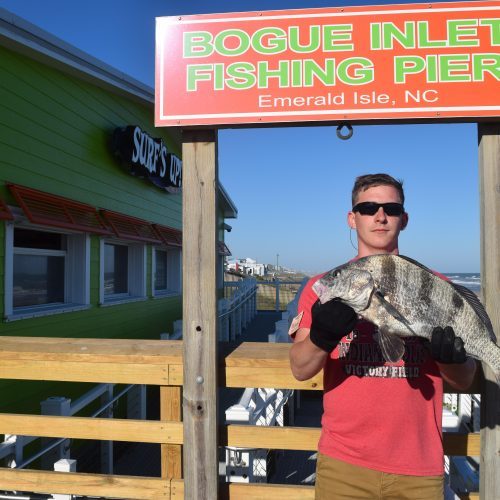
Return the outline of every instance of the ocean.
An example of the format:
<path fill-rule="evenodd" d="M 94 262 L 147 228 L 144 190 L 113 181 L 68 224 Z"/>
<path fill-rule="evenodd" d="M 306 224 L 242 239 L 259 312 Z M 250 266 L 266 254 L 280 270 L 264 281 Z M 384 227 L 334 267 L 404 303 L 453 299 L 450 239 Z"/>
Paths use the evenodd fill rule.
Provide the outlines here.
<path fill-rule="evenodd" d="M 468 288 L 472 291 L 478 294 L 480 291 L 481 282 L 479 273 L 443 273 L 453 282 L 460 285 L 464 286 Z"/>

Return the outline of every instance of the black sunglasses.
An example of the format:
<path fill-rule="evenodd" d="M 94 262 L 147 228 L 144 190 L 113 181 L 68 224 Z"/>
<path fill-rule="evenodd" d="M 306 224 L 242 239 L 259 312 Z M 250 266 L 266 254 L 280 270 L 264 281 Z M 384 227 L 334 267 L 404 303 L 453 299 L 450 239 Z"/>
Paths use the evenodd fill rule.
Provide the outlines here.
<path fill-rule="evenodd" d="M 353 212 L 358 212 L 362 215 L 375 215 L 378 211 L 381 206 L 387 216 L 401 216 L 404 212 L 404 207 L 402 204 L 394 202 L 385 203 L 369 202 L 362 202 L 355 205 L 352 209 Z"/>

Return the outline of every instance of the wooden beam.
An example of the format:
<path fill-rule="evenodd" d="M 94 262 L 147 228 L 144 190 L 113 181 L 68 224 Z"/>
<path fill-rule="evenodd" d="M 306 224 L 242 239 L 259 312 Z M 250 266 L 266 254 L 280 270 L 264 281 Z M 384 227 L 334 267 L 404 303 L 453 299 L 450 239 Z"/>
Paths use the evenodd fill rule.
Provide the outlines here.
<path fill-rule="evenodd" d="M 284 389 L 319 390 L 323 389 L 322 371 L 310 379 L 305 381 L 299 381 L 294 378 L 288 365 L 282 368 L 268 368 L 262 367 L 258 368 L 240 367 L 227 367 L 225 375 L 226 377 L 226 382 L 225 386 L 229 388 L 243 387 L 247 388 L 262 387 L 266 386 Z M 274 382 L 270 385 L 269 383 L 270 379 Z"/>
<path fill-rule="evenodd" d="M 33 470 L 13 469 L 0 468 L 0 489 L 11 491 L 17 490 L 37 493 L 68 494 L 126 499 L 170 499 L 170 482 L 157 478 L 147 478 L 136 476 L 119 476 L 95 474 L 37 471 Z"/>
<path fill-rule="evenodd" d="M 498 339 L 500 335 L 500 122 L 488 124 L 478 124 L 479 142 L 480 219 L 481 241 L 481 289 L 483 302 L 492 322 L 493 327 Z M 500 388 L 495 379 L 493 371 L 483 363 L 483 369 L 485 381 L 481 398 L 481 444 L 480 467 L 480 498 L 486 500 L 500 498 Z"/>
<path fill-rule="evenodd" d="M 181 388 L 174 386 L 160 387 L 160 420 L 163 422 L 173 421 L 180 422 L 182 418 L 181 410 L 182 406 L 181 401 Z M 173 444 L 161 444 L 161 477 L 170 479 L 175 478 L 180 479 L 182 476 L 182 449 L 181 445 Z"/>
<path fill-rule="evenodd" d="M 151 364 L 180 362 L 182 354 L 182 341 L 175 340 L 126 339 L 84 338 L 36 337 L 18 337 L 6 336 L 0 338 L 0 359 L 14 359 L 47 361 L 98 362 Z"/>
<path fill-rule="evenodd" d="M 216 132 L 208 130 L 186 132 L 183 137 L 183 321 L 184 368 L 183 372 L 184 474 L 189 480 L 185 485 L 185 498 L 192 500 L 217 499 L 218 481 L 217 416 L 217 330 L 216 260 L 217 256 L 217 200 L 218 182 Z"/>
<path fill-rule="evenodd" d="M 445 432 L 443 435 L 443 447 L 445 455 L 456 456 L 470 456 L 472 457 L 479 456 L 480 452 L 480 435 L 477 433 L 464 433 Z"/>
<path fill-rule="evenodd" d="M 234 500 L 261 499 L 267 498 L 274 500 L 312 500 L 315 498 L 314 491 L 314 487 L 310 486 L 261 484 L 245 484 L 231 483 L 228 488 L 229 490 L 229 499 Z"/>
<path fill-rule="evenodd" d="M 102 440 L 151 443 L 181 444 L 183 439 L 183 431 L 181 422 L 167 422 L 152 420 L 113 419 L 105 418 L 75 417 L 11 414 L 0 414 L 0 434 L 26 435 L 44 437 Z"/>
<path fill-rule="evenodd" d="M 168 384 L 168 365 L 139 364 L 92 362 L 52 361 L 16 360 L 7 359 L 0 362 L 0 379 L 38 380 L 51 381 L 106 383 L 134 384 L 138 383 L 149 385 L 163 385 Z"/>
<path fill-rule="evenodd" d="M 273 427 L 250 425 L 227 425 L 227 446 L 234 447 L 293 450 L 312 451 L 317 449 L 318 442 L 321 432 L 321 428 L 289 427 L 271 426 Z"/>
<path fill-rule="evenodd" d="M 317 428 L 266 426 L 232 425 L 227 425 L 227 439 L 220 444 L 233 447 L 294 450 L 311 451 L 316 450 L 320 435 L 321 429 Z M 462 456 L 479 456 L 480 440 L 479 434 L 471 433 L 467 434 L 449 433 L 443 433 L 443 446 L 445 455 Z"/>

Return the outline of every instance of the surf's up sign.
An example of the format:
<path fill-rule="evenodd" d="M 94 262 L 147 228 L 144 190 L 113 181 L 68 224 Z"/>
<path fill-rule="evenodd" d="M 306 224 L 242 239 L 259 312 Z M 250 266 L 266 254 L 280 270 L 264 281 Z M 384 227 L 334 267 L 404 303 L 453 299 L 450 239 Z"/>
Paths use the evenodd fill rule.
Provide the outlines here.
<path fill-rule="evenodd" d="M 156 39 L 156 126 L 220 125 L 224 124 L 405 119 L 482 118 L 500 116 L 500 1 L 470 2 L 312 9 L 169 17 L 157 18 Z"/>

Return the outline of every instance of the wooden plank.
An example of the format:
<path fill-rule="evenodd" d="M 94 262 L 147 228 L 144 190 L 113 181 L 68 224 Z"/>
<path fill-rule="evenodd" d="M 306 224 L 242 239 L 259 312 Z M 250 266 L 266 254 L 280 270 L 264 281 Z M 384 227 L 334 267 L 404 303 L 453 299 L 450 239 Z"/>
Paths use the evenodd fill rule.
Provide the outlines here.
<path fill-rule="evenodd" d="M 184 499 L 184 480 L 178 479 L 172 479 L 170 483 L 170 496 L 171 500 L 180 500 Z"/>
<path fill-rule="evenodd" d="M 63 362 L 55 360 L 51 361 L 15 360 L 0 359 L 0 379 L 37 380 L 79 382 L 112 383 L 132 384 L 139 383 L 149 385 L 163 385 L 168 384 L 168 365 L 154 365 L 115 363 L 70 362 L 70 361 Z"/>
<path fill-rule="evenodd" d="M 260 342 L 247 342 L 241 344 L 228 355 L 225 359 L 225 363 L 227 367 L 241 367 L 276 368 L 289 366 L 289 350 L 291 345 L 287 344 Z"/>
<path fill-rule="evenodd" d="M 445 455 L 458 456 L 470 456 L 474 457 L 480 455 L 480 450 L 481 442 L 479 433 L 473 433 L 465 434 L 459 433 L 445 432 L 443 435 L 443 447 Z"/>
<path fill-rule="evenodd" d="M 500 333 L 500 123 L 479 124 L 479 173 L 480 195 L 481 272 L 481 290 L 483 302 L 491 320 L 493 328 L 498 337 Z M 496 383 L 495 376 L 490 367 L 483 363 L 483 369 L 485 380 L 481 400 L 481 444 L 480 467 L 480 499 L 500 499 L 500 386 Z"/>
<path fill-rule="evenodd" d="M 271 387 L 283 389 L 323 390 L 323 373 L 322 371 L 311 379 L 304 381 L 299 381 L 294 378 L 290 370 L 289 366 L 282 368 L 270 368 L 230 367 L 226 367 L 226 387 Z"/>
<path fill-rule="evenodd" d="M 44 437 L 61 437 L 79 439 L 85 439 L 155 443 L 182 444 L 183 436 L 182 424 L 178 422 L 172 422 L 141 420 L 53 416 L 8 414 L 0 414 L 0 434 L 9 434 L 28 435 Z"/>
<path fill-rule="evenodd" d="M 313 486 L 291 485 L 256 484 L 231 483 L 229 486 L 229 499 L 234 500 L 261 499 L 286 500 L 312 500 L 315 498 Z"/>
<path fill-rule="evenodd" d="M 301 450 L 305 451 L 316 450 L 320 434 L 320 428 L 247 426 L 241 425 L 227 425 L 227 443 L 220 443 L 228 446 L 245 447 L 252 447 L 268 449 Z M 444 433 L 443 437 L 445 454 L 457 456 L 478 456 L 480 441 L 479 434 L 466 434 Z"/>
<path fill-rule="evenodd" d="M 80 339 L 49 337 L 0 337 L 0 360 L 14 360 L 18 359 L 44 361 L 72 361 L 112 363 L 157 364 L 182 363 L 182 341 L 165 340 L 115 339 Z"/>
<path fill-rule="evenodd" d="M 216 285 L 217 233 L 217 194 L 218 186 L 216 134 L 213 130 L 185 132 L 183 139 L 183 346 L 184 369 L 183 373 L 184 463 L 184 477 L 190 478 L 185 487 L 185 497 L 190 500 L 217 499 L 218 477 L 217 423 L 217 306 Z"/>
<path fill-rule="evenodd" d="M 0 489 L 11 491 L 15 490 L 50 494 L 68 494 L 127 499 L 170 499 L 170 483 L 160 478 L 154 478 L 77 473 L 50 472 L 29 470 L 0 468 Z"/>
<path fill-rule="evenodd" d="M 180 422 L 182 419 L 181 410 L 182 406 L 181 399 L 181 387 L 174 387 L 162 386 L 160 389 L 160 421 L 171 421 Z M 179 445 L 161 444 L 161 478 L 182 478 L 182 447 Z"/>
<path fill-rule="evenodd" d="M 169 367 L 168 384 L 171 386 L 182 386 L 183 384 L 183 364 L 170 364 Z"/>
<path fill-rule="evenodd" d="M 269 449 L 298 450 L 311 451 L 317 449 L 321 428 L 291 427 L 284 427 L 272 426 L 274 427 L 239 425 L 227 425 L 227 446 L 246 447 L 251 447 Z"/>

